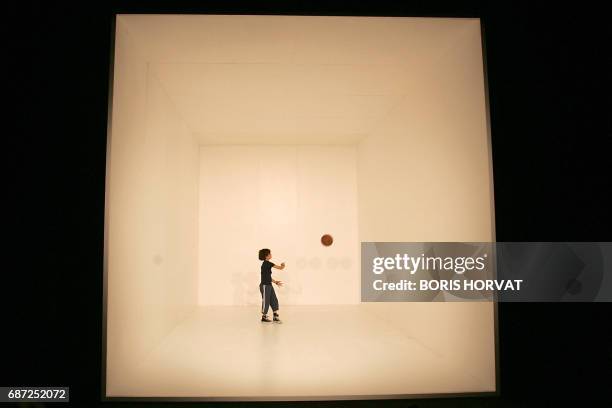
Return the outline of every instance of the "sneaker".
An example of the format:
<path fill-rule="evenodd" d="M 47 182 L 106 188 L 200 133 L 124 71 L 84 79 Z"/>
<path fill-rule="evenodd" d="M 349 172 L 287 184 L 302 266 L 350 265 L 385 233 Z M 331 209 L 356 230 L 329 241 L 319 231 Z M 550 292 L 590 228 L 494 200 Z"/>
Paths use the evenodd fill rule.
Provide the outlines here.
<path fill-rule="evenodd" d="M 282 322 L 278 316 L 274 316 L 273 318 L 273 322 L 276 323 L 280 323 L 278 324 L 282 323 Z"/>
<path fill-rule="evenodd" d="M 268 317 L 267 315 L 262 315 L 261 320 L 263 322 L 271 322 L 271 321 Z"/>

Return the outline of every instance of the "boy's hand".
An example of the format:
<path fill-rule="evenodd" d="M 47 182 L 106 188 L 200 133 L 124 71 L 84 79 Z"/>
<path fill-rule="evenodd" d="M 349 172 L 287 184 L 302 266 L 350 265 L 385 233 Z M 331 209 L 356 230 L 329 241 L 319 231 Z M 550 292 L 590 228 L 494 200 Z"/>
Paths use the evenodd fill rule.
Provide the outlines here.
<path fill-rule="evenodd" d="M 283 268 L 285 267 L 285 263 L 283 261 L 281 264 L 282 269 Z"/>
<path fill-rule="evenodd" d="M 283 284 L 283 282 L 278 280 L 273 283 L 277 284 L 277 286 L 282 286 Z"/>

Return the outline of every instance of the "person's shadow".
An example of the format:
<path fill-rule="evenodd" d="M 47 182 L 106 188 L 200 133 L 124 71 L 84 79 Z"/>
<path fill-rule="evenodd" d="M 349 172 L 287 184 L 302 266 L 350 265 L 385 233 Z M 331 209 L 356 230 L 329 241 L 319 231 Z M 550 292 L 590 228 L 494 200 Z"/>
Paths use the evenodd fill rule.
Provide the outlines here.
<path fill-rule="evenodd" d="M 236 272 L 232 274 L 231 283 L 233 287 L 233 297 L 234 305 L 243 305 L 245 300 L 245 283 L 244 278 L 240 272 Z M 252 295 L 249 293 L 249 297 Z"/>
<path fill-rule="evenodd" d="M 261 294 L 258 284 L 252 285 L 246 283 L 245 274 L 237 272 L 233 274 L 231 280 L 234 290 L 234 304 L 239 305 L 256 305 L 260 304 L 261 300 Z"/>

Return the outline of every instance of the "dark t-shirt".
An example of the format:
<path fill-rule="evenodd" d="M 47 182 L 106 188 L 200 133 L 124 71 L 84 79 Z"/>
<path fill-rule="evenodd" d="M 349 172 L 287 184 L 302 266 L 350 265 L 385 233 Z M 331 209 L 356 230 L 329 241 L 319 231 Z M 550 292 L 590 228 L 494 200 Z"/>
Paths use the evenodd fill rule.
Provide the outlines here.
<path fill-rule="evenodd" d="M 261 279 L 260 283 L 265 284 L 272 284 L 272 280 L 271 275 L 272 273 L 271 268 L 275 264 L 267 260 L 264 260 L 261 266 Z"/>

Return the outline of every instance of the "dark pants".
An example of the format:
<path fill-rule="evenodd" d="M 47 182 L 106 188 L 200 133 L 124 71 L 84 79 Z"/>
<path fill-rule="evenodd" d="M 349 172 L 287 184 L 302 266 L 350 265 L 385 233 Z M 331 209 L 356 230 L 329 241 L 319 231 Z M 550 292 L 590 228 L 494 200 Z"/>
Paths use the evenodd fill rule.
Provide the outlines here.
<path fill-rule="evenodd" d="M 266 284 L 260 283 L 259 288 L 260 292 L 262 296 L 262 305 L 261 310 L 262 314 L 267 314 L 269 305 L 275 313 L 279 308 L 278 300 L 277 298 L 272 284 Z"/>

